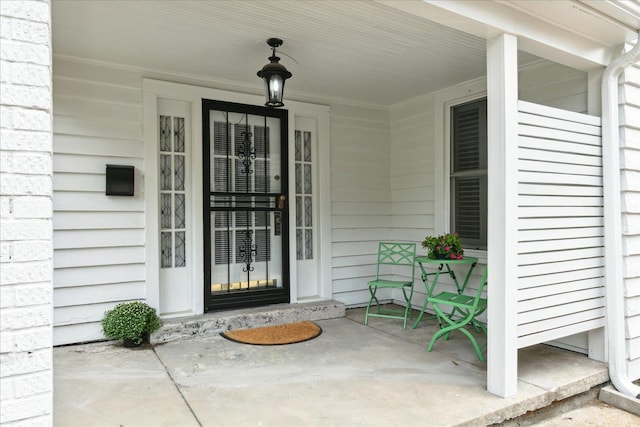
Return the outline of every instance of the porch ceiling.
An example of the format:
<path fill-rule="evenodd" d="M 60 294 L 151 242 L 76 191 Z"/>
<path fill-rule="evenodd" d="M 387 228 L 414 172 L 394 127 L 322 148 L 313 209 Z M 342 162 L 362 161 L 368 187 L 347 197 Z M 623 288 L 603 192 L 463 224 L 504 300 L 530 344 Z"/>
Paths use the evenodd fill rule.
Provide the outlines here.
<path fill-rule="evenodd" d="M 486 73 L 485 40 L 477 31 L 469 31 L 462 19 L 457 27 L 466 31 L 460 31 L 417 15 L 388 1 L 134 1 L 94 1 L 56 0 L 52 3 L 53 54 L 122 64 L 160 72 L 167 72 L 209 81 L 222 88 L 252 93 L 262 93 L 262 84 L 255 74 L 267 61 L 270 52 L 265 42 L 268 37 L 282 37 L 281 61 L 294 75 L 287 83 L 285 98 L 325 100 L 336 99 L 352 102 L 385 106 L 445 87 L 482 76 Z M 504 4 L 518 13 L 543 14 L 542 10 L 524 10 L 527 2 L 489 2 Z M 601 28 L 616 26 L 617 38 L 625 36 L 618 25 L 601 19 Z M 535 56 L 524 53 L 518 56 L 521 63 L 533 61 Z M 415 7 L 435 7 L 416 0 Z M 562 21 L 555 11 L 554 20 L 558 26 Z M 575 3 L 568 0 L 548 3 Z"/>

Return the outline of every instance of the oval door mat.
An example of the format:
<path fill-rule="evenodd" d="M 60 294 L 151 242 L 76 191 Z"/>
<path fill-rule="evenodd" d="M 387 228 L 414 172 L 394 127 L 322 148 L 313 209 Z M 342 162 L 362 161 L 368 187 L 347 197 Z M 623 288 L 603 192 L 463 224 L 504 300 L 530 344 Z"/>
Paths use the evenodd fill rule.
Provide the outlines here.
<path fill-rule="evenodd" d="M 221 333 L 223 337 L 236 342 L 257 345 L 278 345 L 289 344 L 306 341 L 314 338 L 318 336 L 322 333 L 322 328 L 315 323 L 310 321 L 302 321 L 304 322 L 290 323 L 281 325 L 239 330 L 232 330 Z"/>

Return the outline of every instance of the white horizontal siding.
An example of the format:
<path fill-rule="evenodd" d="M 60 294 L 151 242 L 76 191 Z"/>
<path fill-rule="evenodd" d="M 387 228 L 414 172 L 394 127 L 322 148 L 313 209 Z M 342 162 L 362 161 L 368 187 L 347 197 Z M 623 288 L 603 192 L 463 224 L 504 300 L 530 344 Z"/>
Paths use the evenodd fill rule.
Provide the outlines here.
<path fill-rule="evenodd" d="M 622 235 L 624 279 L 627 353 L 627 372 L 631 379 L 640 379 L 640 202 L 640 64 L 634 64 L 622 74 L 620 91 L 621 113 L 621 182 L 623 237 Z"/>
<path fill-rule="evenodd" d="M 334 298 L 349 305 L 361 305 L 368 300 L 367 281 L 375 278 L 377 242 L 390 239 L 391 209 L 389 165 L 389 116 L 387 111 L 337 105 L 331 109 L 331 144 L 332 256 L 332 286 Z M 384 293 L 382 298 L 390 298 L 390 294 Z"/>
<path fill-rule="evenodd" d="M 518 247 L 515 259 L 518 265 L 517 321 L 518 347 L 524 347 L 604 326 L 604 260 L 603 197 L 599 118 L 588 116 L 520 101 L 518 152 Z"/>
<path fill-rule="evenodd" d="M 57 59 L 54 63 L 54 158 L 54 344 L 62 344 L 101 339 L 100 323 L 105 311 L 118 302 L 145 298 L 145 249 L 143 176 L 142 105 L 141 75 L 120 70 L 116 72 L 103 67 Z M 107 164 L 122 164 L 135 166 L 135 197 L 105 196 L 105 170 Z"/>

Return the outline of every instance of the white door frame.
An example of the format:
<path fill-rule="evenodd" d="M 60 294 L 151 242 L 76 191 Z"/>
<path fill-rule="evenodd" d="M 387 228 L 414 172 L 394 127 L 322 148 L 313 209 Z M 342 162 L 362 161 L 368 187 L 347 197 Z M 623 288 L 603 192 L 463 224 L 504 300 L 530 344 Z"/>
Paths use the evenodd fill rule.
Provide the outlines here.
<path fill-rule="evenodd" d="M 158 98 L 188 102 L 191 106 L 192 154 L 191 163 L 192 169 L 191 226 L 187 233 L 187 237 L 193 257 L 190 264 L 193 301 L 190 312 L 179 315 L 196 315 L 204 312 L 204 296 L 203 283 L 204 277 L 202 201 L 202 170 L 202 119 L 202 99 L 210 99 L 254 105 L 263 105 L 264 97 L 144 78 L 143 82 L 144 136 L 144 185 L 145 197 L 146 301 L 157 309 L 160 304 L 159 224 L 158 155 Z M 330 131 L 328 106 L 291 101 L 287 101 L 285 107 L 289 112 L 289 151 L 293 152 L 294 133 L 296 117 L 312 118 L 318 122 L 319 214 L 319 297 L 326 299 L 332 298 L 331 272 L 331 222 L 330 199 Z M 290 250 L 290 277 L 291 303 L 297 302 L 296 251 Z M 289 162 L 289 192 L 294 195 L 295 188 L 293 162 Z M 290 247 L 295 249 L 295 223 L 290 220 Z M 295 203 L 289 203 L 289 218 L 295 218 Z"/>

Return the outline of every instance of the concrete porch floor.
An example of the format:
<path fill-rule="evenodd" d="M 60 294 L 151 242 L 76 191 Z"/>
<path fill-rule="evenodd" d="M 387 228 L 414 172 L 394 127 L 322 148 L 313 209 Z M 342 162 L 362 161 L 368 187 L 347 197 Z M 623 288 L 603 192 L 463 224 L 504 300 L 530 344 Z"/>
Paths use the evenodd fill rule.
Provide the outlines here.
<path fill-rule="evenodd" d="M 424 347 L 438 326 L 433 320 L 423 321 L 417 329 L 403 330 L 400 320 L 371 319 L 368 326 L 364 326 L 364 309 L 351 309 L 345 317 L 316 321 L 324 330 L 320 336 L 307 342 L 282 346 L 254 346 L 235 343 L 216 335 L 192 337 L 129 350 L 114 341 L 54 348 L 54 426 L 67 426 L 416 426 L 491 425 L 545 407 L 556 401 L 585 392 L 608 381 L 607 366 L 574 353 L 542 345 L 520 350 L 518 394 L 504 399 L 486 392 L 486 363 L 479 362 L 468 339 L 459 333 L 452 334 L 450 341 L 438 341 L 430 354 Z"/>

